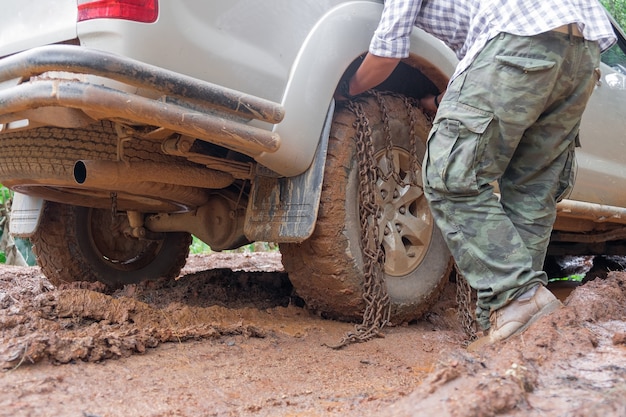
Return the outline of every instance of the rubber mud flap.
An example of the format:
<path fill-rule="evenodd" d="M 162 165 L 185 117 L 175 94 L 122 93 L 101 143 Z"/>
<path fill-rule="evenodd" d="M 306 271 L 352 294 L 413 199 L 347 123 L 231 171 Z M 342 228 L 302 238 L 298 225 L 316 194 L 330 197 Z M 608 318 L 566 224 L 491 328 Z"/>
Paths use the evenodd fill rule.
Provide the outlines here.
<path fill-rule="evenodd" d="M 277 177 L 258 175 L 253 180 L 244 228 L 244 233 L 250 241 L 296 243 L 304 241 L 311 236 L 315 227 L 321 194 L 331 124 L 335 104 L 331 104 L 312 165 L 303 173 L 294 177 Z"/>

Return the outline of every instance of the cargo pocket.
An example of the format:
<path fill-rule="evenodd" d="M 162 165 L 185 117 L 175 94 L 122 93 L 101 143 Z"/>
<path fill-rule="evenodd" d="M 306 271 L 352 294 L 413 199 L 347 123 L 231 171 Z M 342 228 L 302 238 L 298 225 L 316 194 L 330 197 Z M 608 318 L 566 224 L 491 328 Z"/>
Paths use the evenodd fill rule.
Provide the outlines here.
<path fill-rule="evenodd" d="M 576 177 L 577 171 L 577 165 L 575 153 L 575 143 L 578 142 L 578 135 L 576 140 L 569 149 L 567 159 L 563 170 L 559 179 L 559 185 L 556 196 L 557 196 L 556 201 L 558 202 L 568 197 L 571 193 L 573 189 Z"/>
<path fill-rule="evenodd" d="M 500 64 L 515 68 L 525 73 L 532 72 L 536 72 L 548 70 L 553 68 L 556 64 L 554 61 L 543 60 L 525 57 L 498 55 L 495 58 Z"/>
<path fill-rule="evenodd" d="M 437 122 L 432 129 L 428 142 L 428 158 L 425 165 L 425 178 L 429 187 L 439 191 L 455 193 L 472 193 L 477 191 L 477 167 L 480 162 L 477 158 L 485 147 L 483 137 L 493 118 L 493 114 L 458 103 L 451 103 L 447 106 L 440 108 Z"/>

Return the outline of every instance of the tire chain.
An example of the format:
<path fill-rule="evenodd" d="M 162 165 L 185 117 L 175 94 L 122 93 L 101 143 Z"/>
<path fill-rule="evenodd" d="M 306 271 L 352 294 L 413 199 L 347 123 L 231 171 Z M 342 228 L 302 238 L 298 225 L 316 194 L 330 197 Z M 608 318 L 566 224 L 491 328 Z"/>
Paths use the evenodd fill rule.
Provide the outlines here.
<path fill-rule="evenodd" d="M 393 178 L 399 186 L 422 186 L 418 181 L 419 162 L 415 150 L 416 140 L 415 129 L 414 102 L 409 98 L 391 93 L 370 92 L 366 93 L 375 97 L 381 111 L 385 135 L 385 158 L 387 159 L 386 172 L 382 171 L 374 156 L 373 142 L 371 137 L 372 131 L 362 105 L 358 100 L 348 102 L 346 107 L 356 115 L 354 125 L 356 132 L 357 157 L 359 169 L 359 213 L 361 229 L 361 248 L 364 260 L 364 290 L 363 297 L 365 304 L 362 322 L 355 325 L 355 330 L 346 334 L 337 345 L 328 347 L 339 349 L 353 343 L 365 342 L 375 337 L 385 337 L 381 332 L 384 327 L 390 324 L 391 306 L 390 299 L 385 286 L 384 273 L 385 256 L 379 237 L 379 220 L 382 216 L 382 210 L 376 199 L 376 183 L 378 179 L 385 181 Z M 410 118 L 410 140 L 412 172 L 407 180 L 399 177 L 399 170 L 394 169 L 393 146 L 389 122 L 389 112 L 384 98 L 388 95 L 403 98 Z"/>
<path fill-rule="evenodd" d="M 455 263 L 456 284 L 457 317 L 466 336 L 464 343 L 465 347 L 477 338 L 475 314 L 472 309 L 472 306 L 476 304 L 476 294 L 458 268 Z"/>
<path fill-rule="evenodd" d="M 117 202 L 117 192 L 112 192 L 110 193 L 111 203 L 111 217 L 112 223 L 113 225 L 118 215 Z"/>

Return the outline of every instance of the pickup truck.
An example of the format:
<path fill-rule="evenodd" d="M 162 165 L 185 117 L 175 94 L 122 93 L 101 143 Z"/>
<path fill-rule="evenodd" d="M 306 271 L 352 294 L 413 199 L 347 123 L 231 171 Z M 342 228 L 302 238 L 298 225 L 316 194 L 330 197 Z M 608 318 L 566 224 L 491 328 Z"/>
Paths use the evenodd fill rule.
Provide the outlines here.
<path fill-rule="evenodd" d="M 254 241 L 278 242 L 293 287 L 311 310 L 330 318 L 357 320 L 366 308 L 365 294 L 372 274 L 383 278 L 393 322 L 417 319 L 438 295 L 451 270 L 452 260 L 429 212 L 421 190 L 420 170 L 431 119 L 417 104 L 420 97 L 444 90 L 458 60 L 444 44 L 417 28 L 412 34 L 411 53 L 384 84 L 346 105 L 333 102 L 333 92 L 364 56 L 382 10 L 382 0 L 273 0 L 269 1 L 137 0 L 0 0 L 0 182 L 15 191 L 10 233 L 31 239 L 42 272 L 55 284 L 80 280 L 101 281 L 112 288 L 149 279 L 176 278 L 187 259 L 192 234 L 216 251 L 229 250 Z M 619 43 L 605 56 L 601 78 L 582 122 L 577 184 L 569 198 L 560 203 L 549 254 L 626 254 L 626 117 L 626 42 L 623 30 L 615 23 Z"/>

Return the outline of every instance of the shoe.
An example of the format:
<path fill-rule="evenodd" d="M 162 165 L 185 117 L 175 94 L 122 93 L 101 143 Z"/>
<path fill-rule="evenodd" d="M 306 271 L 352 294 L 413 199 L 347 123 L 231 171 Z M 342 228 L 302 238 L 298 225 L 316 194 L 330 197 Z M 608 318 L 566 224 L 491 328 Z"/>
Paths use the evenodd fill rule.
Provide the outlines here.
<path fill-rule="evenodd" d="M 468 351 L 474 351 L 482 346 L 504 340 L 512 336 L 523 332 L 533 323 L 541 317 L 562 307 L 562 303 L 543 285 L 539 285 L 527 291 L 507 305 L 491 313 L 490 318 L 490 328 L 487 335 L 476 340 L 468 346 Z"/>

